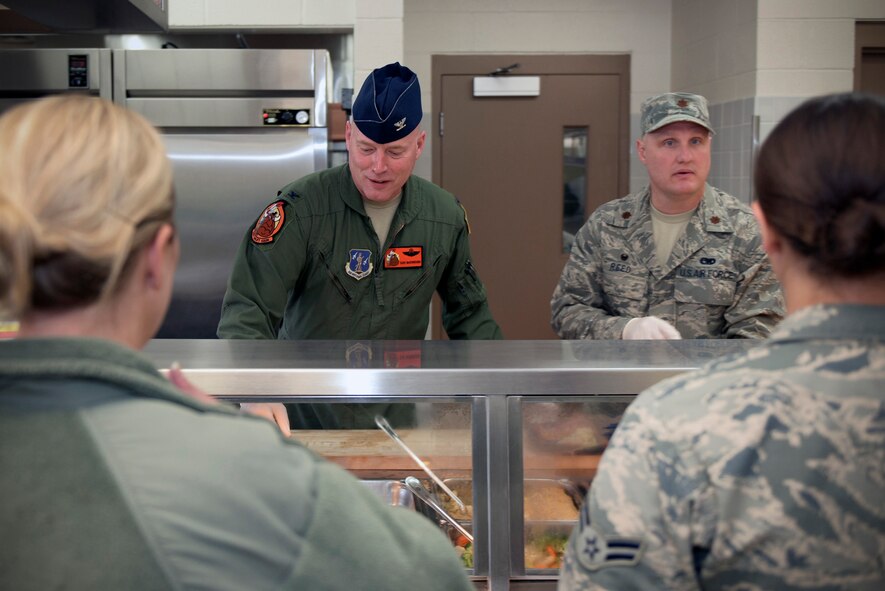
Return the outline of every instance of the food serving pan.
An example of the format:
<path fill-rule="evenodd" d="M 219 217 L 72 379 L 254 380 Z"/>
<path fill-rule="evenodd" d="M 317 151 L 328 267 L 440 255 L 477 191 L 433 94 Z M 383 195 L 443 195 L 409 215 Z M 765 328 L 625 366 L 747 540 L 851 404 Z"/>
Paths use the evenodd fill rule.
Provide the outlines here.
<path fill-rule="evenodd" d="M 415 500 L 413 494 L 406 487 L 402 481 L 396 480 L 361 480 L 362 484 L 372 492 L 383 502 L 388 505 L 395 506 L 400 506 L 415 510 L 416 506 Z"/>

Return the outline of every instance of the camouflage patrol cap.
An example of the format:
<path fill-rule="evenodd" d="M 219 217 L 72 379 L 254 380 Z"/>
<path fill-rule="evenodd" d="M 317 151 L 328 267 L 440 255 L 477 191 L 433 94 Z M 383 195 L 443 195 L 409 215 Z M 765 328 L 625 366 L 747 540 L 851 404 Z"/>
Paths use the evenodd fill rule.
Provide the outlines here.
<path fill-rule="evenodd" d="M 647 98 L 641 105 L 641 136 L 652 132 L 672 123 L 683 121 L 693 122 L 708 129 L 711 133 L 715 133 L 710 122 L 707 101 L 705 97 L 689 93 L 667 93 Z"/>
<path fill-rule="evenodd" d="M 367 78 L 352 105 L 352 114 L 353 122 L 362 134 L 379 144 L 386 144 L 405 137 L 417 127 L 422 117 L 421 94 L 418 78 L 412 70 L 396 62 L 374 70 Z"/>

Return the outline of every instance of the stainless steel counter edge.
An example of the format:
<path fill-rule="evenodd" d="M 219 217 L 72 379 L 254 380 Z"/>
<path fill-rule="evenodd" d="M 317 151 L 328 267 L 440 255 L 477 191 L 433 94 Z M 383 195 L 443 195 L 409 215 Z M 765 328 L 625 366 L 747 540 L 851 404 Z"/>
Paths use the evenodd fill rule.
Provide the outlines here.
<path fill-rule="evenodd" d="M 159 339 L 150 342 L 144 352 L 161 370 L 178 361 L 189 378 L 212 395 L 230 397 L 256 397 L 277 399 L 331 397 L 388 397 L 529 395 L 538 396 L 635 394 L 663 379 L 685 372 L 723 355 L 744 352 L 753 342 L 729 340 L 660 341 L 277 341 Z"/>

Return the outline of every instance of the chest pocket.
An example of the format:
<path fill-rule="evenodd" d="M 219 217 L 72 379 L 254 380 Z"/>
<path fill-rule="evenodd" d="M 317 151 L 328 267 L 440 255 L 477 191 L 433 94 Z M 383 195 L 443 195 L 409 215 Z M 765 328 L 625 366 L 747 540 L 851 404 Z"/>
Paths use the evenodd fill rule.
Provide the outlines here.
<path fill-rule="evenodd" d="M 677 277 L 674 284 L 676 301 L 683 304 L 701 304 L 709 306 L 730 306 L 733 301 L 736 288 L 736 281 L 727 278 Z"/>
<path fill-rule="evenodd" d="M 646 313 L 648 298 L 647 292 L 648 288 L 646 275 L 638 276 L 623 271 L 608 271 L 603 274 L 603 299 L 612 314 L 624 316 L 641 316 Z"/>

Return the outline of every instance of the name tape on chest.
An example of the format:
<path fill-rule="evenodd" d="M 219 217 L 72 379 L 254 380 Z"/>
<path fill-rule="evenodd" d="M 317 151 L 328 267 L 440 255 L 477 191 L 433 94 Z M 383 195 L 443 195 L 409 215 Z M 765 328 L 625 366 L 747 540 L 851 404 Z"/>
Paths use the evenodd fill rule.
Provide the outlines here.
<path fill-rule="evenodd" d="M 388 249 L 385 255 L 383 265 L 384 269 L 398 269 L 419 268 L 423 266 L 423 247 L 419 246 L 409 246 L 407 247 L 397 247 Z"/>

